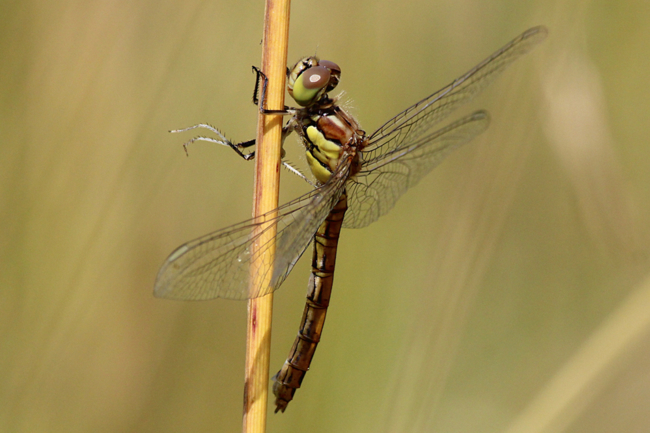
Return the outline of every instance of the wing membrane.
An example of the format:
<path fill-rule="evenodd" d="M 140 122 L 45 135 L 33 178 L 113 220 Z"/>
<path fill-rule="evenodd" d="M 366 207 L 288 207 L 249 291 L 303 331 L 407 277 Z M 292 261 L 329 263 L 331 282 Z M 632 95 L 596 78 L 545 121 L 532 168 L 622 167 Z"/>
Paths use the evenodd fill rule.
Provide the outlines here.
<path fill-rule="evenodd" d="M 312 240 L 316 231 L 338 200 L 344 189 L 345 176 L 333 176 L 330 182 L 262 216 L 248 220 L 212 233 L 189 242 L 176 249 L 167 259 L 158 274 L 154 290 L 155 296 L 181 300 L 204 300 L 216 298 L 243 299 L 258 297 L 272 292 L 279 287 Z M 251 275 L 251 263 L 258 258 L 253 256 L 253 252 L 262 256 L 271 247 L 271 243 L 260 245 L 255 249 L 253 245 L 261 239 L 262 233 L 270 229 L 273 223 L 277 223 L 276 248 L 272 277 L 269 284 L 258 292 L 251 293 L 249 279 L 263 279 L 266 275 Z M 349 165 L 341 166 L 340 170 L 349 170 Z"/>
<path fill-rule="evenodd" d="M 444 120 L 453 110 L 470 101 L 496 78 L 508 66 L 546 38 L 547 32 L 546 27 L 540 26 L 527 30 L 466 73 L 445 87 L 413 105 L 387 122 L 369 136 L 369 143 L 362 151 L 362 170 L 355 178 L 350 180 L 348 188 L 349 208 L 343 227 L 358 228 L 366 226 L 390 210 L 401 195 L 444 159 L 449 152 L 470 140 L 485 130 L 490 122 L 486 112 L 479 111 L 431 134 L 432 127 Z"/>
<path fill-rule="evenodd" d="M 458 147 L 468 142 L 488 128 L 490 116 L 484 111 L 477 111 L 471 115 L 461 119 L 446 127 L 409 143 L 408 147 L 403 146 L 365 163 L 358 175 L 349 181 L 347 186 L 349 209 L 343 224 L 347 228 L 361 228 L 373 222 L 392 208 L 400 196 L 409 188 L 413 186 L 444 159 L 448 154 Z"/>
<path fill-rule="evenodd" d="M 396 148 L 409 147 L 411 142 L 448 116 L 453 110 L 472 99 L 487 86 L 508 66 L 546 38 L 547 32 L 546 27 L 540 26 L 528 30 L 517 37 L 466 73 L 443 88 L 405 110 L 384 124 L 368 138 L 370 142 L 366 149 L 368 159 L 374 159 Z"/>

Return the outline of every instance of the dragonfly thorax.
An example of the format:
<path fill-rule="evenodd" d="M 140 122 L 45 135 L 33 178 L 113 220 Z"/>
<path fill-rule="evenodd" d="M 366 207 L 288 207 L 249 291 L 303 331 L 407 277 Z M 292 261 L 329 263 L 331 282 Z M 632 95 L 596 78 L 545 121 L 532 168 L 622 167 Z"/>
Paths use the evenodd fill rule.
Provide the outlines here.
<path fill-rule="evenodd" d="M 338 106 L 333 105 L 329 110 L 323 110 L 318 114 L 311 116 L 307 123 L 303 123 L 303 139 L 306 149 L 306 157 L 311 171 L 320 183 L 326 183 L 337 168 L 344 153 L 348 154 L 357 161 L 358 157 L 357 151 L 365 140 L 365 132 L 361 130 L 355 120 Z"/>

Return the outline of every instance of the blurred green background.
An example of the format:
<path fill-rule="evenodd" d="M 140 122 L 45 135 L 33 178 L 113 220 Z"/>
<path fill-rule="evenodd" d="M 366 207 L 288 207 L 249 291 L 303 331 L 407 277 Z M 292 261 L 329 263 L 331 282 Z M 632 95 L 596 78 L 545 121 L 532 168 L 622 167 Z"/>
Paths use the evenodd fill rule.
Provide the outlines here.
<path fill-rule="evenodd" d="M 308 376 L 285 414 L 269 415 L 268 432 L 646 432 L 650 430 L 650 275 L 648 266 L 650 209 L 650 133 L 648 111 L 650 72 L 650 9 L 645 1 L 359 1 L 293 1 L 289 61 L 315 52 L 343 67 L 341 86 L 364 129 L 372 131 L 397 112 L 451 81 L 527 28 L 542 23 L 550 28 L 549 40 L 514 65 L 481 96 L 454 116 L 488 108 L 493 120 L 489 131 L 456 153 L 404 197 L 390 214 L 366 229 L 343 231 L 333 298 L 323 338 Z M 153 298 L 153 278 L 167 255 L 181 243 L 250 217 L 253 164 L 241 161 L 228 149 L 204 143 L 193 145 L 187 158 L 181 146 L 193 133 L 170 135 L 167 130 L 209 121 L 237 141 L 253 138 L 257 111 L 250 101 L 254 79 L 250 66 L 259 64 L 264 2 L 74 1 L 2 2 L 0 85 L 0 432 L 227 432 L 240 431 L 246 303 L 223 300 L 190 304 Z M 271 371 L 279 370 L 295 335 L 302 310 L 309 263 L 303 258 L 276 297 Z M 283 202 L 308 190 L 303 182 L 283 171 Z"/>

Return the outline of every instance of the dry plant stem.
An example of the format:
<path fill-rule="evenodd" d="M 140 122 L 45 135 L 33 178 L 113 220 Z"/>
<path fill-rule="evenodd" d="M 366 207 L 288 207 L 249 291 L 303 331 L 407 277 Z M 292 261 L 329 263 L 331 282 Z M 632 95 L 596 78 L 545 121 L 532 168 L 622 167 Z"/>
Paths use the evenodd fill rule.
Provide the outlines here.
<path fill-rule="evenodd" d="M 244 433 L 261 433 L 265 431 L 268 399 L 270 344 L 273 294 L 259 298 L 250 299 L 248 306 L 247 344 L 246 354 L 243 429 Z M 268 78 L 265 109 L 282 109 L 284 105 L 284 93 L 287 58 L 290 0 L 266 0 L 263 45 L 263 54 L 261 68 Z M 282 115 L 259 115 L 258 120 L 253 215 L 257 216 L 268 212 L 276 208 L 278 203 L 281 145 Z M 268 283 L 272 272 L 262 269 L 272 267 L 274 248 L 269 248 L 267 254 L 259 255 L 252 251 L 252 257 L 256 257 L 251 266 L 251 293 L 257 292 Z M 266 231 L 257 245 L 263 245 L 273 241 L 276 231 L 273 227 Z"/>

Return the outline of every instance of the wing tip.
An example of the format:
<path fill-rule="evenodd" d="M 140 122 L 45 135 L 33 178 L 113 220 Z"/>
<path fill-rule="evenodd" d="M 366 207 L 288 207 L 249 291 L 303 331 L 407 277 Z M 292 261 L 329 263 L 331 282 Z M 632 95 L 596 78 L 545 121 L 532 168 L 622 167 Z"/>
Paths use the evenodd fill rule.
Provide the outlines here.
<path fill-rule="evenodd" d="M 547 37 L 549 32 L 548 28 L 544 25 L 539 25 L 531 28 L 524 32 L 524 38 L 526 38 L 530 37 L 534 35 L 537 37 L 541 38 L 542 40 Z"/>
<path fill-rule="evenodd" d="M 170 288 L 172 287 L 166 280 L 163 275 L 165 268 L 164 266 L 159 272 L 159 273 L 154 284 L 153 293 L 154 297 L 158 298 L 162 298 L 173 299 L 173 297 L 168 296 L 171 292 Z"/>
<path fill-rule="evenodd" d="M 530 48 L 544 41 L 548 37 L 549 32 L 548 28 L 544 25 L 539 25 L 528 29 L 523 33 L 522 33 L 519 40 L 521 41 L 525 40 L 528 41 L 527 44 Z"/>

